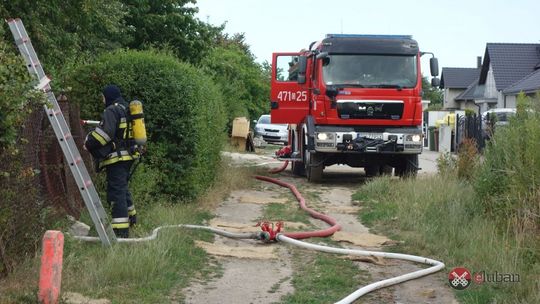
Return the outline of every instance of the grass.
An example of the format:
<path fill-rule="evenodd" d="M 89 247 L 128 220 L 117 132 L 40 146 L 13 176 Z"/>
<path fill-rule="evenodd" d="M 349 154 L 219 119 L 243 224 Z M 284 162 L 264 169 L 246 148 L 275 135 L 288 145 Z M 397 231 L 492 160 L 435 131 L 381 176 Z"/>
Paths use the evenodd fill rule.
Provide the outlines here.
<path fill-rule="evenodd" d="M 293 255 L 294 271 L 294 276 L 292 282 L 295 289 L 295 293 L 285 296 L 282 300 L 283 303 L 332 303 L 345 297 L 357 289 L 359 285 L 363 284 L 369 281 L 369 274 L 365 271 L 360 271 L 352 261 L 343 259 L 337 255 L 322 253 L 313 253 L 312 251 L 296 250 Z"/>
<path fill-rule="evenodd" d="M 180 229 L 161 230 L 157 239 L 151 242 L 135 244 L 118 244 L 109 249 L 105 249 L 99 244 L 83 243 L 66 236 L 65 240 L 62 285 L 62 292 L 77 292 L 92 298 L 106 298 L 115 303 L 167 303 L 173 290 L 180 290 L 196 278 L 207 278 L 219 270 L 219 265 L 215 265 L 203 250 L 194 245 L 194 240 L 204 240 L 209 241 L 214 237 L 210 233 Z M 130 187 L 136 200 L 140 224 L 131 232 L 135 236 L 147 236 L 155 226 L 170 224 L 203 224 L 211 218 L 210 211 L 233 190 L 249 187 L 252 173 L 249 169 L 237 168 L 231 171 L 228 163 L 224 162 L 221 167 L 215 184 L 205 195 L 192 203 L 175 203 L 168 198 L 148 194 L 149 187 L 145 188 L 144 183 L 152 182 L 151 171 L 143 170 L 148 176 Z M 31 257 L 0 285 L 0 303 L 36 303 L 39 257 Z M 173 293 L 178 297 L 178 292 Z"/>
<path fill-rule="evenodd" d="M 476 199 L 474 189 L 470 183 L 458 180 L 455 176 L 438 176 L 424 178 L 401 180 L 384 177 L 372 180 L 362 187 L 353 197 L 364 207 L 359 215 L 363 223 L 375 230 L 405 242 L 394 250 L 431 257 L 442 260 L 448 266 L 441 276 L 445 276 L 453 267 L 464 266 L 473 272 L 484 271 L 491 273 L 519 273 L 521 278 L 521 283 L 486 283 L 482 285 L 475 284 L 464 291 L 456 291 L 457 298 L 464 303 L 540 303 L 540 287 L 538 283 L 540 268 L 540 245 L 537 235 L 521 236 L 513 234 L 504 223 L 495 220 L 485 214 L 481 205 Z"/>
<path fill-rule="evenodd" d="M 297 203 L 293 202 L 284 204 L 278 203 L 271 203 L 265 205 L 261 219 L 273 221 L 281 221 L 298 222 L 308 224 L 310 224 L 309 215 L 303 210 L 299 208 Z"/>

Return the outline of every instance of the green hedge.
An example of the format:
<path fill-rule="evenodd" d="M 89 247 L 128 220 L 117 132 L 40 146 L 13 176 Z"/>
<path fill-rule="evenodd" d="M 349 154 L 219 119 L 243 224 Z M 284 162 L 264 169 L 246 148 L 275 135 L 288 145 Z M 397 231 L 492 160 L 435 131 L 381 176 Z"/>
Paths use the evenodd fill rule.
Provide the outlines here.
<path fill-rule="evenodd" d="M 154 51 L 118 51 L 100 57 L 93 63 L 80 66 L 67 74 L 65 86 L 71 88 L 69 93 L 70 99 L 81 105 L 81 117 L 97 119 L 103 108 L 100 93 L 105 85 L 113 83 L 118 85 L 127 101 L 137 98 L 143 101 L 148 135 L 148 143 L 147 158 L 151 166 L 159 171 L 157 186 L 160 193 L 173 195 L 182 200 L 195 198 L 209 186 L 214 179 L 214 172 L 219 160 L 219 155 L 225 135 L 225 113 L 222 99 L 216 86 L 211 79 L 189 64 L 180 62 L 172 56 Z"/>

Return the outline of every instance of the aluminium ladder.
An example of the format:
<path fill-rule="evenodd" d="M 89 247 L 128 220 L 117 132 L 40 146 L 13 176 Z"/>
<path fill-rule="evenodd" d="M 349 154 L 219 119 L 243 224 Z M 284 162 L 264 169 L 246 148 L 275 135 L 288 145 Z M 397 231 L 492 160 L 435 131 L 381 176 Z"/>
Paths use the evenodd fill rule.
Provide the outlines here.
<path fill-rule="evenodd" d="M 65 119 L 54 94 L 51 90 L 50 83 L 50 79 L 46 76 L 24 26 L 21 20 L 19 18 L 6 20 L 13 35 L 18 48 L 25 61 L 28 70 L 31 75 L 37 77 L 38 84 L 35 88 L 47 94 L 48 104 L 44 105 L 44 109 L 51 124 L 64 155 L 70 168 L 82 197 L 93 221 L 100 239 L 103 245 L 108 246 L 117 241 L 114 233 L 96 190 L 72 136 L 68 125 Z"/>

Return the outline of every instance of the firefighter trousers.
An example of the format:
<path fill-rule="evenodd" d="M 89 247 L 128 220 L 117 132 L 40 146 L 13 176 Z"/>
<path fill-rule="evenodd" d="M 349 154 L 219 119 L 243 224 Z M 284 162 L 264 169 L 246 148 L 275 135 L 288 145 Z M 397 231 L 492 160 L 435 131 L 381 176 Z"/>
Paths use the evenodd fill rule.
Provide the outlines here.
<path fill-rule="evenodd" d="M 129 237 L 129 224 L 130 222 L 129 215 L 135 211 L 130 192 L 128 188 L 128 183 L 130 171 L 133 161 L 121 161 L 106 166 L 107 184 L 107 201 L 111 204 L 112 220 L 112 227 L 117 237 L 124 238 Z"/>

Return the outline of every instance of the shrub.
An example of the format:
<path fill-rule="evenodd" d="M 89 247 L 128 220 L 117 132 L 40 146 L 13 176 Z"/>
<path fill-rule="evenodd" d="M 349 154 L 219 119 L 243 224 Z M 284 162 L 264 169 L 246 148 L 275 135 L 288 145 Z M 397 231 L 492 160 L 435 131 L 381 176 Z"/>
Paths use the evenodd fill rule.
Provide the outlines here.
<path fill-rule="evenodd" d="M 4 29 L 0 26 L 0 122 L 0 152 L 14 144 L 17 138 L 20 127 L 23 121 L 30 111 L 30 106 L 31 80 L 30 76 L 26 69 L 22 59 L 13 53 L 14 49 L 2 39 Z"/>
<path fill-rule="evenodd" d="M 180 62 L 170 55 L 153 51 L 117 51 L 100 57 L 93 63 L 81 66 L 68 73 L 65 87 L 71 87 L 71 99 L 81 105 L 82 117 L 97 118 L 103 109 L 100 94 L 105 85 L 113 83 L 119 86 L 126 100 L 139 99 L 143 100 L 148 137 L 147 157 L 150 167 L 157 169 L 159 174 L 153 174 L 158 189 L 161 193 L 180 196 L 184 200 L 196 197 L 210 185 L 214 178 L 214 171 L 219 161 L 219 154 L 224 137 L 225 116 L 222 101 L 217 88 L 211 79 L 189 64 Z"/>
<path fill-rule="evenodd" d="M 521 95 L 518 99 L 518 110 L 516 116 L 510 120 L 509 125 L 498 128 L 485 150 L 485 159 L 475 183 L 476 192 L 487 211 L 497 216 L 506 223 L 513 221 L 518 224 L 517 229 L 528 227 L 539 229 L 540 197 L 538 190 L 540 186 L 540 95 L 532 98 Z"/>
<path fill-rule="evenodd" d="M 232 122 L 235 117 L 245 116 L 249 119 L 258 119 L 260 115 L 268 112 L 270 89 L 270 84 L 263 73 L 261 66 L 254 62 L 250 56 L 234 45 L 226 47 L 217 47 L 203 60 L 202 64 L 207 72 L 221 88 L 227 109 L 227 118 L 229 130 L 232 128 Z"/>
<path fill-rule="evenodd" d="M 457 175 L 459 178 L 469 180 L 473 179 L 475 173 L 478 166 L 479 159 L 479 155 L 477 147 L 476 140 L 469 138 L 465 138 L 461 144 L 458 154 L 456 166 L 457 168 Z"/>
<path fill-rule="evenodd" d="M 24 124 L 28 128 L 37 127 L 28 123 L 29 115 L 34 110 L 41 110 L 42 95 L 32 90 L 31 78 L 21 58 L 15 55 L 15 48 L 3 40 L 4 29 L 0 26 L 0 186 L 0 278 L 14 270 L 19 262 L 28 256 L 32 256 L 51 212 L 40 197 L 38 168 L 34 167 L 32 161 L 36 156 L 28 151 L 35 151 L 34 142 L 29 142 L 27 138 L 23 138 Z"/>

